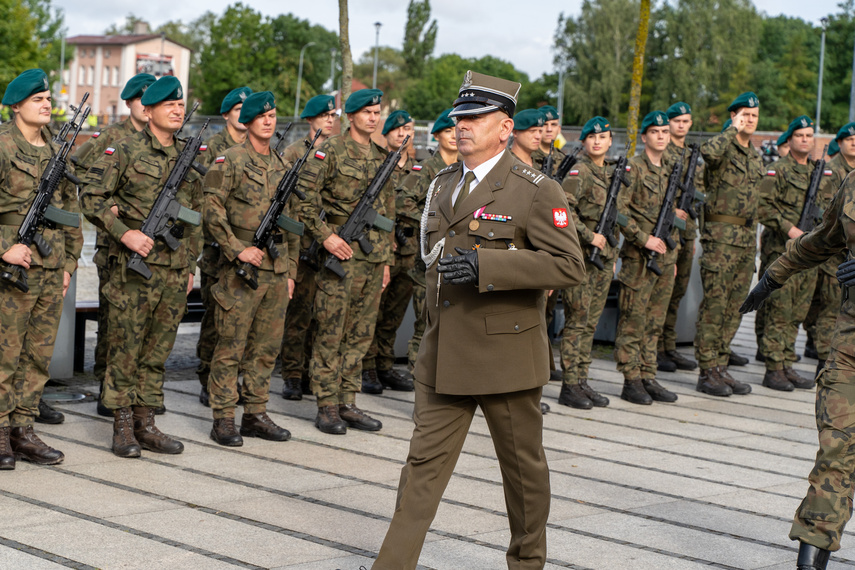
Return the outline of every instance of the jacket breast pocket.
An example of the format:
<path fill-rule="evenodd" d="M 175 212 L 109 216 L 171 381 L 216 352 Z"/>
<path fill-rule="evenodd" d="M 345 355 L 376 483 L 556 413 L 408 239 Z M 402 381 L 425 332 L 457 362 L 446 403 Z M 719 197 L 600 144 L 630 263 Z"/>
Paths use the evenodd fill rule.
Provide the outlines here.
<path fill-rule="evenodd" d="M 366 176 L 364 170 L 360 164 L 346 157 L 338 167 L 338 173 L 341 179 L 333 185 L 332 192 L 335 198 L 350 201 L 356 198 L 359 193 L 365 189 Z"/>
<path fill-rule="evenodd" d="M 439 236 L 438 232 L 442 221 L 436 216 L 429 216 L 424 227 L 425 231 L 425 237 L 427 241 L 427 250 L 429 251 L 439 240 Z"/>
<path fill-rule="evenodd" d="M 470 221 L 469 233 L 471 245 L 478 245 L 482 247 L 508 249 L 513 242 L 516 228 L 514 224 L 481 220 L 475 220 L 474 223 Z"/>
<path fill-rule="evenodd" d="M 722 181 L 732 187 L 737 187 L 743 184 L 748 179 L 748 173 L 745 165 L 738 157 L 734 156 L 729 161 L 722 176 Z"/>
<path fill-rule="evenodd" d="M 489 314 L 485 316 L 486 334 L 490 335 L 503 334 L 518 334 L 537 327 L 541 324 L 541 316 L 536 306 L 502 313 Z"/>
<path fill-rule="evenodd" d="M 244 170 L 244 177 L 241 185 L 233 194 L 234 198 L 242 202 L 252 205 L 256 205 L 260 203 L 262 199 L 262 195 L 265 184 L 265 180 L 264 173 L 259 169 L 247 165 Z"/>
<path fill-rule="evenodd" d="M 779 194 L 778 199 L 783 203 L 792 207 L 798 206 L 803 204 L 805 196 L 807 192 L 809 181 L 796 177 L 785 177 L 786 187 Z"/>
<path fill-rule="evenodd" d="M 608 190 L 606 183 L 596 178 L 595 177 L 588 191 L 588 199 L 590 202 L 599 206 L 604 206 L 606 202 Z"/>
<path fill-rule="evenodd" d="M 4 189 L 8 193 L 14 196 L 28 200 L 32 198 L 37 186 L 39 178 L 38 167 L 36 163 L 17 156 L 11 160 L 13 168 L 9 172 L 9 181 Z"/>

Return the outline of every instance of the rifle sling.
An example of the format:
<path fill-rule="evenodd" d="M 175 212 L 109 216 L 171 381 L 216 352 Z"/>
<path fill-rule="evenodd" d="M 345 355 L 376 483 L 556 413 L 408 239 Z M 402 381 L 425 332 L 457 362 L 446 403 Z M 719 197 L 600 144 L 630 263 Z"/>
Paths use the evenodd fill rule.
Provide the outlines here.
<path fill-rule="evenodd" d="M 750 227 L 754 225 L 754 220 L 740 217 L 716 214 L 705 214 L 705 222 L 718 222 L 741 226 Z"/>
<path fill-rule="evenodd" d="M 0 225 L 16 226 L 19 227 L 24 223 L 25 217 L 24 215 L 13 213 L 5 213 L 0 215 Z"/>
<path fill-rule="evenodd" d="M 342 225 L 346 223 L 349 218 L 348 216 L 331 215 L 327 215 L 326 220 L 325 220 L 327 224 L 338 225 Z"/>

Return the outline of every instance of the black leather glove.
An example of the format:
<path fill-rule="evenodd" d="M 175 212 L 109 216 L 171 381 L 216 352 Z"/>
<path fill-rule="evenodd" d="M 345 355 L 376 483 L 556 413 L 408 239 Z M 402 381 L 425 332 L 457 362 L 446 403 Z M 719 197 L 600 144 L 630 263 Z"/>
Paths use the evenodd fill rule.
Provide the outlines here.
<path fill-rule="evenodd" d="M 757 310 L 762 305 L 766 298 L 773 292 L 783 286 L 774 281 L 769 276 L 765 271 L 758 283 L 750 292 L 748 296 L 741 306 L 739 312 L 743 314 Z"/>
<path fill-rule="evenodd" d="M 441 258 L 438 263 L 437 272 L 444 274 L 444 282 L 450 284 L 477 284 L 479 276 L 478 259 L 478 255 L 476 250 L 465 250 L 455 246 L 455 251 L 460 255 Z"/>
<path fill-rule="evenodd" d="M 845 287 L 849 287 L 855 285 L 855 259 L 850 259 L 840 264 L 836 273 L 837 278 L 840 284 L 841 284 Z"/>

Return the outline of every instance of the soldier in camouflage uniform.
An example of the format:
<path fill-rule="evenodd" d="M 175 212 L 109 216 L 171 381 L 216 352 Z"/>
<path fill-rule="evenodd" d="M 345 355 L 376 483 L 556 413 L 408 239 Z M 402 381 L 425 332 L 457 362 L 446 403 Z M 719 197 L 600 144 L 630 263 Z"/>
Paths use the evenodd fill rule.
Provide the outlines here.
<path fill-rule="evenodd" d="M 10 279 L 0 278 L 0 293 L 3 299 L 3 309 L 0 313 L 0 329 L 4 333 L 0 345 L 0 470 L 15 469 L 16 458 L 39 464 L 52 465 L 63 461 L 64 455 L 41 441 L 32 429 L 44 386 L 49 378 L 49 367 L 62 310 L 62 304 L 83 244 L 82 231 L 77 227 L 60 226 L 55 229 L 44 228 L 40 234 L 52 251 L 42 256 L 35 244 L 27 246 L 18 242 L 17 233 L 35 198 L 41 176 L 57 148 L 46 127 L 51 117 L 51 98 L 47 75 L 40 69 L 31 69 L 23 73 L 10 82 L 3 96 L 2 105 L 10 105 L 15 114 L 14 122 L 0 133 L 0 180 L 4 189 L 0 196 L 0 255 L 2 272 L 11 272 L 11 264 L 26 269 L 29 290 L 25 293 L 16 286 L 17 276 Z M 75 214 L 79 212 L 74 185 L 63 180 L 51 200 L 51 205 Z"/>
<path fill-rule="evenodd" d="M 514 119 L 513 141 L 510 150 L 517 158 L 529 166 L 533 166 L 532 153 L 539 147 L 542 136 L 544 117 L 540 111 L 535 109 L 525 109 L 515 114 Z"/>
<path fill-rule="evenodd" d="M 345 434 L 347 427 L 377 432 L 383 425 L 359 409 L 354 401 L 361 386 L 361 360 L 366 353 L 373 337 L 382 290 L 389 283 L 390 266 L 394 261 L 392 250 L 393 235 L 373 228 L 366 235 L 374 249 L 367 254 L 355 244 L 347 244 L 334 232 L 348 219 L 388 153 L 370 139 L 378 125 L 382 92 L 374 89 L 363 89 L 353 93 L 344 104 L 351 127 L 340 135 L 332 137 L 308 160 L 300 175 L 300 187 L 308 197 L 301 205 L 301 219 L 310 233 L 325 249 L 323 261 L 329 253 L 341 260 L 346 275 L 341 279 L 330 270 L 322 269 L 316 279 L 318 288 L 315 297 L 315 317 L 318 325 L 310 368 L 311 388 L 317 398 L 318 412 L 315 424 L 323 433 Z M 380 215 L 394 220 L 395 198 L 391 184 L 386 184 L 373 206 Z M 325 221 L 319 218 L 322 209 L 327 213 Z"/>
<path fill-rule="evenodd" d="M 311 359 L 312 342 L 316 326 L 313 320 L 313 306 L 316 287 L 316 260 L 306 260 L 304 255 L 311 246 L 313 240 L 307 231 L 301 238 L 301 261 L 298 265 L 295 290 L 287 309 L 280 355 L 282 377 L 284 382 L 282 393 L 283 398 L 290 400 L 301 400 L 304 393 L 310 393 L 308 371 L 308 364 Z M 304 155 L 307 144 L 321 131 L 314 148 L 319 148 L 331 135 L 337 115 L 334 97 L 327 95 L 318 95 L 309 100 L 300 117 L 307 120 L 309 126 L 308 139 L 299 140 L 287 147 L 283 152 L 282 156 L 285 161 L 292 164 Z"/>
<path fill-rule="evenodd" d="M 676 263 L 677 272 L 657 352 L 657 367 L 659 371 L 692 370 L 697 368 L 696 362 L 680 354 L 676 349 L 677 338 L 676 333 L 677 315 L 681 301 L 687 291 L 691 274 L 697 234 L 697 222 L 689 216 L 686 220 L 686 229 L 680 232 L 682 246 L 679 251 Z M 668 108 L 666 112 L 669 120 L 670 140 L 665 152 L 664 162 L 674 166 L 682 158 L 684 176 L 688 168 L 692 149 L 686 148 L 686 137 L 692 125 L 691 107 L 683 102 L 678 102 Z M 699 164 L 695 171 L 694 184 L 697 192 L 704 193 L 702 165 Z"/>
<path fill-rule="evenodd" d="M 855 471 L 855 454 L 853 444 L 855 429 L 855 311 L 855 261 L 851 260 L 855 247 L 855 180 L 850 175 L 838 190 L 820 225 L 811 232 L 789 241 L 785 253 L 771 263 L 758 284 L 750 293 L 740 309 L 744 312 L 755 310 L 792 276 L 823 264 L 843 250 L 850 258 L 838 268 L 837 275 L 844 292 L 838 315 L 830 354 L 817 379 L 816 420 L 819 433 L 819 449 L 810 475 L 808 492 L 796 511 L 789 538 L 800 541 L 797 567 L 807 569 L 825 569 L 831 551 L 838 551 L 845 526 L 852 514 L 853 486 L 852 482 Z"/>
<path fill-rule="evenodd" d="M 87 218 L 99 228 L 109 233 L 112 239 L 109 250 L 110 280 L 105 286 L 104 294 L 111 304 L 107 329 L 109 344 L 103 404 L 115 411 L 112 450 L 119 457 L 139 457 L 142 448 L 161 453 L 181 454 L 184 445 L 157 430 L 154 420 L 154 409 L 163 405 L 163 379 L 165 362 L 173 347 L 179 323 L 186 311 L 186 297 L 191 289 L 201 242 L 201 232 L 198 227 L 177 223 L 172 236 L 183 235 L 175 252 L 162 240 L 154 241 L 139 230 L 162 189 L 184 144 L 173 135 L 181 126 L 185 113 L 182 87 L 175 76 L 164 76 L 147 89 L 141 100 L 150 119 L 146 128 L 106 149 L 85 175 L 87 187 L 81 198 L 81 206 Z M 201 210 L 201 177 L 192 169 L 178 188 L 177 199 L 180 204 L 197 212 Z M 152 273 L 149 280 L 125 267 L 132 253 L 140 255 Z"/>
<path fill-rule="evenodd" d="M 446 109 L 434 122 L 431 133 L 439 143 L 437 149 L 432 157 L 412 167 L 412 172 L 402 182 L 396 198 L 396 211 L 399 222 L 414 228 L 417 248 L 421 218 L 428 188 L 431 182 L 438 172 L 458 160 L 457 147 L 455 136 L 454 122 L 448 115 L 452 109 Z M 425 267 L 420 255 L 416 255 L 414 266 L 409 271 L 413 284 L 413 306 L 415 315 L 414 332 L 408 344 L 408 370 L 412 373 L 425 328 L 424 309 L 426 284 L 425 279 Z"/>
<path fill-rule="evenodd" d="M 543 163 L 546 159 L 554 142 L 561 133 L 561 124 L 557 109 L 550 105 L 545 105 L 536 109 L 544 115 L 544 121 L 541 136 L 540 144 L 531 154 L 532 163 L 535 168 L 542 171 Z M 549 174 L 554 175 L 563 160 L 567 155 L 559 149 L 554 147 L 553 154 L 553 172 Z"/>
<path fill-rule="evenodd" d="M 245 143 L 232 147 L 216 158 L 205 178 L 204 220 L 210 235 L 220 244 L 221 258 L 217 282 L 210 291 L 216 303 L 214 320 L 217 330 L 217 342 L 211 362 L 209 389 L 214 422 L 210 437 L 220 445 L 239 446 L 243 444 L 242 435 L 275 441 L 287 441 L 291 433 L 276 425 L 266 413 L 271 376 L 280 347 L 287 305 L 294 288 L 299 250 L 299 236 L 276 228 L 272 237 L 279 255 L 273 260 L 272 253 L 251 245 L 254 234 L 270 207 L 279 183 L 290 166 L 270 148 L 270 140 L 276 129 L 275 101 L 272 92 L 253 93 L 244 100 L 239 119 L 249 129 Z M 238 389 L 243 395 L 244 412 L 241 419 L 240 432 L 235 428 L 235 409 L 238 403 Z M 253 289 L 239 270 L 256 279 L 257 288 Z M 238 388 L 238 373 L 243 372 L 243 386 Z M 289 206 L 282 213 L 290 214 Z"/>
<path fill-rule="evenodd" d="M 413 281 L 409 273 L 415 264 L 415 257 L 418 247 L 414 224 L 398 219 L 395 225 L 395 262 L 391 269 L 389 285 L 383 291 L 373 340 L 366 355 L 362 361 L 362 392 L 380 394 L 384 388 L 401 391 L 414 391 L 412 380 L 393 369 L 395 358 L 394 349 L 397 329 L 401 326 L 413 292 Z M 406 111 L 396 110 L 389 115 L 381 132 L 386 138 L 388 151 L 401 150 L 402 155 L 389 181 L 398 196 L 402 181 L 410 174 L 415 163 L 409 152 L 413 144 L 414 120 Z M 410 137 L 406 148 L 399 149 L 406 136 Z"/>
<path fill-rule="evenodd" d="M 609 245 L 604 235 L 594 232 L 604 209 L 610 181 L 609 169 L 604 160 L 613 142 L 609 123 L 605 118 L 597 116 L 586 122 L 580 135 L 585 153 L 568 174 L 562 184 L 570 207 L 568 211 L 572 217 L 581 243 L 586 248 L 593 246 L 601 249 L 602 270 L 588 260 L 589 255 L 585 255 L 586 280 L 580 285 L 562 293 L 565 310 L 565 321 L 561 345 L 563 380 L 558 403 L 580 409 L 608 406 L 610 400 L 593 390 L 587 383 L 595 330 L 605 305 L 614 271 L 614 265 L 618 249 Z M 619 239 L 617 226 L 614 238 Z"/>
<path fill-rule="evenodd" d="M 656 351 L 674 282 L 674 266 L 679 252 L 679 238 L 676 226 L 672 230 L 672 238 L 678 245 L 670 251 L 663 240 L 651 235 L 662 206 L 673 165 L 664 162 L 664 152 L 670 139 L 667 114 L 654 110 L 643 119 L 640 130 L 645 147 L 642 154 L 630 159 L 627 167 L 629 185 L 619 196 L 619 210 L 627 217 L 626 225 L 620 229 L 625 238 L 620 253 L 622 264 L 618 279 L 622 285 L 619 297 L 620 317 L 616 332 L 615 351 L 618 370 L 625 376 L 621 398 L 635 404 L 650 405 L 653 401 L 672 402 L 677 401 L 677 395 L 662 387 L 656 380 Z M 646 267 L 649 252 L 657 252 L 656 261 L 662 272 L 659 276 Z M 688 215 L 675 207 L 676 215 L 683 219 Z"/>
<path fill-rule="evenodd" d="M 203 240 L 202 253 L 198 260 L 201 280 L 200 291 L 205 312 L 200 325 L 200 332 L 196 350 L 200 363 L 196 371 L 201 384 L 199 399 L 204 406 L 210 406 L 208 388 L 211 359 L 217 343 L 217 330 L 214 319 L 216 304 L 211 294 L 211 289 L 217 280 L 220 251 L 219 245 L 203 223 Z M 242 104 L 253 91 L 245 86 L 231 90 L 222 101 L 220 111 L 225 121 L 225 126 L 221 131 L 210 138 L 200 149 L 198 162 L 206 167 L 210 167 L 217 156 L 222 156 L 227 149 L 245 142 L 247 134 L 246 126 L 239 121 Z"/>
<path fill-rule="evenodd" d="M 144 108 L 140 100 L 147 87 L 156 81 L 156 77 L 145 72 L 132 77 L 125 86 L 120 96 L 128 108 L 130 113 L 126 120 L 109 125 L 92 135 L 74 154 L 72 160 L 80 171 L 85 173 L 106 148 L 118 141 L 142 130 L 149 120 L 144 112 Z M 95 348 L 93 374 L 101 387 L 100 393 L 103 393 L 103 385 L 107 354 L 106 335 L 109 303 L 102 293 L 104 287 L 109 280 L 107 253 L 109 249 L 110 236 L 105 232 L 96 228 L 96 253 L 92 260 L 97 269 L 99 282 L 99 293 L 98 334 Z M 107 417 L 113 417 L 113 412 L 104 406 L 99 395 L 97 406 L 97 414 Z"/>
<path fill-rule="evenodd" d="M 737 382 L 727 371 L 730 355 L 730 344 L 742 320 L 737 305 L 747 292 L 755 267 L 757 210 L 759 202 L 759 185 L 764 173 L 762 160 L 750 140 L 759 120 L 759 100 L 753 92 L 746 92 L 737 97 L 728 108 L 733 123 L 719 135 L 702 143 L 701 150 L 705 163 L 705 182 L 707 193 L 701 229 L 702 255 L 699 262 L 704 294 L 699 309 L 695 345 L 695 355 L 700 368 L 697 391 L 719 396 L 728 396 L 735 393 L 750 391 L 750 387 Z"/>
<path fill-rule="evenodd" d="M 808 157 L 814 146 L 814 122 L 804 114 L 791 122 L 785 134 L 790 146 L 790 153 L 770 168 L 761 186 L 760 219 L 764 226 L 761 238 L 761 265 L 763 270 L 786 249 L 786 242 L 804 233 L 796 225 L 799 221 L 815 163 Z M 813 292 L 816 287 L 817 270 L 803 272 L 788 281 L 782 289 L 774 293 L 764 305 L 765 327 L 759 340 L 760 351 L 765 357 L 766 371 L 762 385 L 775 390 L 791 391 L 795 388 L 812 389 L 815 385 L 813 378 L 803 378 L 791 367 L 796 357 L 794 347 L 799 325 L 807 314 Z"/>

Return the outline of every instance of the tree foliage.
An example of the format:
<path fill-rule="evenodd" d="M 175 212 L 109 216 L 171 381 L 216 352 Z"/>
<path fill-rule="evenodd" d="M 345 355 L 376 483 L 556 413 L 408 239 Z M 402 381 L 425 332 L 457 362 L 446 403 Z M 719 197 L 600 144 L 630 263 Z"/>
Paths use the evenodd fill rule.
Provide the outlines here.
<path fill-rule="evenodd" d="M 33 15 L 28 5 L 20 0 L 0 0 L 0 45 L 4 46 L 3 56 L 0 60 L 0 92 L 5 92 L 8 83 L 23 71 L 44 64 L 50 50 L 42 41 L 40 37 L 40 20 Z M 58 60 L 55 67 L 58 68 Z"/>
<path fill-rule="evenodd" d="M 427 62 L 432 55 L 434 50 L 438 29 L 436 20 L 430 21 L 431 8 L 429 0 L 410 0 L 408 7 L 408 17 L 406 22 L 403 49 L 403 57 L 407 67 L 408 77 L 421 78 Z"/>

